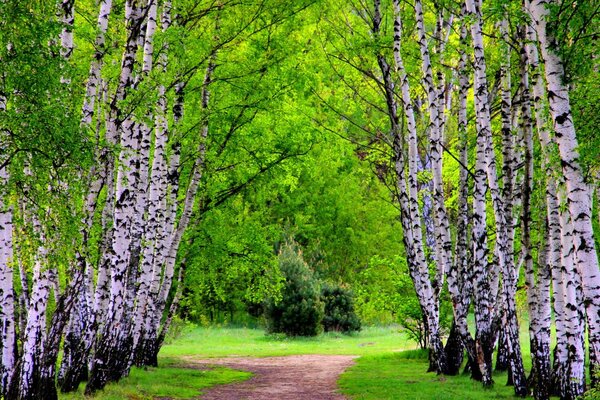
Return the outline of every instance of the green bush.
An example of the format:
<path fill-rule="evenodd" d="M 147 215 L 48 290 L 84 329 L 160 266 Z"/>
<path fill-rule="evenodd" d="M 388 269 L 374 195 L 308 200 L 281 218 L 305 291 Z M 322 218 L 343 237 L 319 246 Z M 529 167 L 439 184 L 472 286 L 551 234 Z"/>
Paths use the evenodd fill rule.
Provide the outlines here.
<path fill-rule="evenodd" d="M 359 319 L 355 312 L 353 299 L 353 295 L 351 291 L 338 286 L 325 285 L 322 290 L 321 298 L 324 303 L 324 315 L 322 323 L 325 332 L 334 331 L 347 333 L 348 332 L 359 331 L 362 327 Z"/>
<path fill-rule="evenodd" d="M 320 333 L 323 316 L 323 304 L 320 299 L 320 291 L 319 282 L 315 277 L 313 272 L 303 259 L 301 254 L 293 243 L 286 243 L 282 248 L 279 255 L 279 266 L 285 280 L 281 301 L 277 302 L 270 300 L 265 307 L 265 316 L 267 324 L 267 330 L 271 333 L 283 333 L 289 336 L 315 336 Z"/>

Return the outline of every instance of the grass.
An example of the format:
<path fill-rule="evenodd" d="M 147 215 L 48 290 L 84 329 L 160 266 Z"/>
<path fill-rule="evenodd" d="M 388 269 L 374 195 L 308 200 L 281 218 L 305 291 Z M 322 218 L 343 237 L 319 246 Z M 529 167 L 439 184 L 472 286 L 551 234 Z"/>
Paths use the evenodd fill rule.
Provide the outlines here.
<path fill-rule="evenodd" d="M 415 344 L 409 340 L 405 333 L 399 331 L 398 327 L 368 327 L 357 333 L 350 335 L 346 335 L 335 333 L 326 333 L 313 338 L 289 338 L 279 335 L 266 335 L 262 330 L 242 328 L 204 328 L 198 327 L 186 331 L 178 339 L 162 348 L 160 356 L 172 358 L 194 355 L 202 357 L 247 356 L 258 357 L 309 354 L 363 355 L 396 352 L 414 348 Z"/>
<path fill-rule="evenodd" d="M 425 351 L 414 350 L 415 344 L 396 327 L 368 327 L 359 333 L 348 335 L 329 333 L 313 338 L 289 338 L 279 335 L 267 335 L 260 329 L 209 327 L 186 327 L 177 338 L 163 347 L 159 356 L 160 369 L 133 369 L 131 375 L 117 384 L 108 385 L 96 398 L 109 400 L 116 399 L 142 400 L 160 398 L 184 399 L 197 398 L 203 388 L 248 379 L 252 374 L 224 368 L 203 371 L 183 368 L 181 357 L 188 356 L 207 358 L 234 356 L 260 357 L 309 354 L 341 354 L 361 356 L 355 365 L 342 374 L 339 384 L 342 393 L 355 400 L 418 399 L 468 400 L 491 399 L 514 399 L 512 387 L 505 386 L 506 373 L 494 375 L 495 383 L 493 388 L 484 390 L 479 382 L 472 381 L 468 375 L 454 376 L 440 376 L 426 372 L 428 363 Z M 528 370 L 530 364 L 526 332 L 521 334 L 524 361 Z M 83 399 L 83 395 L 78 393 L 74 395 L 61 395 L 60 400 Z"/>
<path fill-rule="evenodd" d="M 483 389 L 481 383 L 471 380 L 468 375 L 450 376 L 439 376 L 433 373 L 427 373 L 428 362 L 426 352 L 419 350 L 399 353 L 372 355 L 368 355 L 359 359 L 356 365 L 347 370 L 341 377 L 338 383 L 342 393 L 355 400 L 390 400 L 394 399 L 413 400 L 465 400 L 514 399 L 512 387 L 505 386 L 506 378 L 506 373 L 494 375 L 495 385 L 489 389 Z"/>
<path fill-rule="evenodd" d="M 158 398 L 181 399 L 189 399 L 198 398 L 203 389 L 216 385 L 230 383 L 247 379 L 253 374 L 246 372 L 238 371 L 222 367 L 204 370 L 185 368 L 180 365 L 174 360 L 163 359 L 161 367 L 145 369 L 133 368 L 129 376 L 116 383 L 108 384 L 104 390 L 97 393 L 93 398 L 107 400 L 152 400 Z M 83 384 L 78 392 L 69 394 L 59 394 L 59 400 L 91 399 L 83 394 Z"/>
<path fill-rule="evenodd" d="M 207 370 L 187 369 L 178 358 L 184 356 L 194 356 L 200 358 L 235 356 L 250 356 L 255 357 L 312 354 L 338 354 L 361 355 L 395 352 L 415 347 L 405 334 L 394 327 L 365 328 L 362 332 L 351 335 L 329 333 L 313 338 L 289 338 L 279 335 L 266 335 L 263 330 L 243 328 L 214 328 L 192 327 L 184 330 L 179 337 L 163 347 L 159 356 L 159 368 L 132 369 L 130 375 L 119 382 L 107 385 L 103 391 L 97 393 L 93 398 L 107 400 L 147 400 L 166 397 L 173 399 L 196 399 L 204 388 L 248 379 L 252 374 L 223 367 Z M 84 384 L 80 386 L 80 390 L 73 394 L 59 394 L 59 400 L 90 399 L 83 395 Z"/>

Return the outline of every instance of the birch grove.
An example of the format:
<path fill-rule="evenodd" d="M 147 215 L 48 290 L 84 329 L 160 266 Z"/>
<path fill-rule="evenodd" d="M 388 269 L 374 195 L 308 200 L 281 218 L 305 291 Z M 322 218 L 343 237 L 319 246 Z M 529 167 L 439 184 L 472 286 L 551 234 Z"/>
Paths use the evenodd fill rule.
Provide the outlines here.
<path fill-rule="evenodd" d="M 598 258 L 598 161 L 589 158 L 576 96 L 582 85 L 570 58 L 596 25 L 599 11 L 576 2 L 472 0 L 448 2 L 434 0 L 302 1 L 286 4 L 275 0 L 178 2 L 162 0 L 20 2 L 0 0 L 0 397 L 7 399 L 58 399 L 58 392 L 74 392 L 84 385 L 87 396 L 128 375 L 133 367 L 159 366 L 158 354 L 191 289 L 187 276 L 200 273 L 191 266 L 204 213 L 257 184 L 276 167 L 315 151 L 312 133 L 323 130 L 352 142 L 361 161 L 370 162 L 398 211 L 400 231 L 392 239 L 403 244 L 402 258 L 414 290 L 431 372 L 455 376 L 463 369 L 485 387 L 494 385 L 494 370 L 508 370 L 508 382 L 518 397 L 577 399 L 598 382 L 600 363 L 600 272 Z M 274 103 L 294 110 L 254 125 L 256 115 L 268 115 Z M 582 61 L 597 73 L 597 44 L 591 46 Z M 571 25 L 581 12 L 590 26 L 579 35 Z M 270 266 L 262 265 L 253 278 L 264 279 Z M 248 258 L 250 250 L 232 251 L 231 257 Z M 285 181 L 290 193 L 298 182 Z M 309 31 L 312 38 L 294 43 Z M 363 268 L 349 265 L 351 274 Z"/>
<path fill-rule="evenodd" d="M 352 26 L 373 26 L 375 52 L 345 53 L 334 47 L 330 50 L 340 69 L 347 65 L 378 86 L 393 140 L 385 140 L 396 166 L 398 205 L 403 226 L 407 261 L 425 320 L 432 314 L 439 320 L 439 297 L 428 288 L 439 283 L 435 276 L 417 270 L 419 250 L 429 244 L 419 231 L 428 232 L 427 205 L 423 184 L 410 194 L 411 164 L 421 164 L 421 155 L 433 161 L 425 166 L 431 174 L 435 245 L 431 262 L 446 275 L 454 316 L 445 354 L 439 355 L 438 325 L 427 331 L 432 361 L 449 360 L 456 331 L 469 359 L 467 365 L 472 377 L 492 386 L 493 354 L 498 349 L 497 369 L 509 369 L 508 379 L 518 397 L 532 394 L 541 399 L 558 393 L 562 398 L 575 398 L 585 391 L 585 346 L 589 346 L 591 372 L 594 368 L 595 280 L 598 274 L 592 227 L 587 221 L 593 207 L 586 203 L 592 196 L 592 188 L 577 168 L 576 142 L 564 140 L 576 137 L 566 101 L 569 88 L 565 86 L 555 42 L 540 35 L 547 35 L 544 19 L 550 16 L 549 2 L 520 3 L 522 16 L 517 18 L 508 4 L 487 8 L 477 0 L 444 9 L 436 2 L 413 1 L 408 4 L 376 2 L 372 5 L 352 4 L 359 20 Z M 527 292 L 532 370 L 526 373 L 523 362 L 519 308 L 516 298 L 522 278 Z M 448 216 L 443 162 L 446 157 L 455 161 L 460 172 L 456 193 L 458 200 L 456 215 Z M 533 202 L 539 165 L 545 174 L 545 214 L 541 220 Z M 442 132 L 448 113 L 456 115 L 458 145 L 454 151 Z M 456 82 L 458 98 L 447 106 L 438 99 L 448 96 L 443 81 L 449 74 Z M 408 77 L 403 57 L 420 53 L 420 73 Z M 420 126 L 414 115 L 414 104 L 421 104 L 410 97 L 428 98 L 419 111 L 429 118 Z M 475 337 L 470 332 L 466 319 L 471 302 L 475 319 Z M 556 348 L 551 350 L 550 333 L 553 324 L 558 334 Z M 412 32 L 401 31 L 404 19 L 416 21 Z M 443 28 L 458 44 L 447 49 Z M 431 368 L 439 373 L 457 373 L 456 369 L 438 366 Z M 410 210 L 410 199 L 423 196 L 423 203 Z M 542 159 L 535 159 L 535 136 L 542 150 Z M 589 344 L 582 339 L 584 320 L 589 328 Z M 532 237 L 534 228 L 539 247 L 535 251 Z M 342 40 L 352 45 L 354 31 Z M 369 108 L 377 94 L 374 90 L 373 97 L 363 103 Z M 393 57 L 395 67 L 392 71 L 386 57 Z M 404 115 L 399 115 L 399 100 L 404 106 Z M 578 264 L 577 251 L 587 264 Z M 439 52 L 432 62 L 431 47 Z M 414 41 L 409 53 L 404 43 Z M 553 132 L 546 121 L 555 121 Z M 538 56 L 538 48 L 542 50 L 543 64 Z M 554 154 L 560 157 L 561 173 Z M 447 228 L 456 223 L 455 233 Z M 493 24 L 495 34 L 486 31 Z M 422 297 L 433 296 L 429 303 Z"/>

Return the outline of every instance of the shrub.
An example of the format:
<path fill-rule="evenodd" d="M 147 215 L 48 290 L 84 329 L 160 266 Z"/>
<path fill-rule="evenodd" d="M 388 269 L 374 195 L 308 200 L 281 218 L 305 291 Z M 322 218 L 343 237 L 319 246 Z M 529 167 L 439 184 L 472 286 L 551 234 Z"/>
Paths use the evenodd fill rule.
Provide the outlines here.
<path fill-rule="evenodd" d="M 351 291 L 338 286 L 325 285 L 322 290 L 321 298 L 324 303 L 324 308 L 323 327 L 326 332 L 333 331 L 348 333 L 347 332 L 359 331 L 362 327 L 359 319 L 355 312 L 353 299 L 353 295 Z"/>
<path fill-rule="evenodd" d="M 286 243 L 282 248 L 279 255 L 279 265 L 281 272 L 285 278 L 285 283 L 282 292 L 282 299 L 278 303 L 272 300 L 268 301 L 265 307 L 265 316 L 267 324 L 267 330 L 271 333 L 283 333 L 289 336 L 315 336 L 320 333 L 323 314 L 323 304 L 320 299 L 320 290 L 319 283 L 313 272 L 303 259 L 301 254 L 297 249 L 294 243 Z"/>

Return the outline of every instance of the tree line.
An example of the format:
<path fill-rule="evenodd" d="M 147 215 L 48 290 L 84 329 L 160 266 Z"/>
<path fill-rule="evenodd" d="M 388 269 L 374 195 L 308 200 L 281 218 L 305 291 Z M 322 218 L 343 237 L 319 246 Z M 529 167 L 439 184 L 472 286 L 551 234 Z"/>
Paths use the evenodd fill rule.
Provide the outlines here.
<path fill-rule="evenodd" d="M 497 347 L 496 369 L 507 369 L 516 394 L 575 399 L 586 390 L 586 351 L 593 385 L 600 355 L 599 277 L 592 197 L 597 191 L 596 100 L 598 6 L 580 2 L 467 0 L 342 2 L 329 0 L 287 3 L 277 0 L 171 2 L 158 0 L 26 2 L 0 1 L 0 119 L 1 123 L 0 292 L 3 397 L 19 399 L 57 398 L 57 390 L 74 391 L 84 380 L 89 394 L 126 375 L 132 366 L 156 365 L 158 353 L 182 299 L 187 302 L 200 292 L 222 299 L 233 294 L 252 304 L 278 295 L 283 283 L 272 247 L 291 228 L 323 278 L 359 287 L 369 255 L 401 251 L 393 243 L 401 243 L 424 323 L 432 372 L 458 374 L 466 350 L 471 377 L 491 386 L 494 351 Z M 519 342 L 518 291 L 525 287 L 533 368 L 527 378 Z M 335 199 L 322 215 L 302 208 L 320 208 L 296 187 L 319 191 L 319 199 Z M 449 297 L 454 317 L 446 344 L 439 314 Z M 386 186 L 400 222 L 373 200 L 382 194 Z M 227 229 L 244 229 L 233 244 Z M 550 331 L 556 329 L 556 347 L 551 349 Z M 474 334 L 467 321 L 471 311 L 475 317 Z M 321 234 L 331 243 L 317 243 Z"/>
<path fill-rule="evenodd" d="M 552 394 L 568 400 L 582 396 L 586 387 L 585 363 L 589 361 L 590 385 L 598 383 L 597 336 L 600 274 L 594 229 L 592 196 L 597 189 L 597 159 L 589 163 L 580 153 L 579 143 L 569 95 L 586 85 L 586 76 L 597 74 L 596 45 L 584 39 L 597 27 L 598 10 L 595 6 L 549 1 L 499 2 L 474 0 L 462 2 L 378 1 L 353 3 L 341 19 L 333 16 L 323 25 L 329 41 L 323 45 L 336 74 L 357 101 L 357 108 L 348 111 L 342 98 L 324 99 L 328 107 L 352 123 L 348 135 L 358 139 L 375 163 L 386 165 L 388 183 L 399 205 L 406 259 L 424 320 L 430 354 L 430 370 L 445 374 L 458 374 L 466 350 L 470 375 L 485 386 L 493 385 L 494 353 L 497 349 L 496 370 L 507 370 L 516 395 L 547 399 Z M 528 376 L 523 363 L 516 295 L 519 282 L 526 288 L 532 370 Z M 453 309 L 453 321 L 445 346 L 441 338 L 440 305 L 446 287 Z M 475 322 L 474 333 L 469 329 L 468 316 L 472 308 Z M 553 318 L 557 344 L 551 348 Z M 458 170 L 452 183 L 447 180 L 452 168 Z M 385 147 L 387 159 L 376 154 Z"/>

